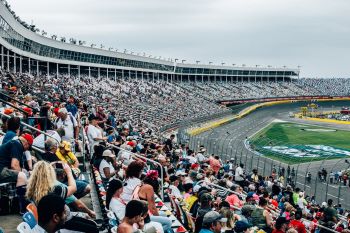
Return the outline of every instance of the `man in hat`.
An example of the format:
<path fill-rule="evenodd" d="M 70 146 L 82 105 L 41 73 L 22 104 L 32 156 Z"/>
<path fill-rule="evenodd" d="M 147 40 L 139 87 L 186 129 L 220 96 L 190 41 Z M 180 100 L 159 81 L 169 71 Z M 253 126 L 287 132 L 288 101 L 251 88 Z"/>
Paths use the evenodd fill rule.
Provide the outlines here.
<path fill-rule="evenodd" d="M 66 108 L 60 108 L 58 112 L 58 117 L 56 121 L 55 122 L 56 128 L 63 128 L 65 131 L 65 136 L 62 137 L 62 141 L 63 140 L 70 142 L 73 140 L 76 142 L 74 143 L 78 143 L 79 131 L 78 123 L 74 116 L 70 113 L 68 112 Z"/>
<path fill-rule="evenodd" d="M 244 221 L 238 221 L 235 223 L 234 232 L 237 233 L 247 233 L 249 232 L 249 228 L 253 227 L 252 226 L 252 225 Z"/>
<path fill-rule="evenodd" d="M 206 213 L 203 218 L 203 221 L 201 230 L 198 232 L 203 233 L 220 233 L 221 231 L 221 223 L 225 223 L 227 222 L 227 218 L 223 218 L 223 216 L 217 212 L 215 211 L 211 211 L 207 213 Z"/>
<path fill-rule="evenodd" d="M 91 147 L 90 148 L 91 153 L 95 152 L 93 150 L 94 146 L 99 144 L 100 141 L 104 141 L 108 138 L 104 137 L 103 137 L 101 128 L 98 126 L 98 122 L 99 118 L 93 114 L 89 116 L 89 124 L 87 128 L 87 134 L 89 142 Z"/>
<path fill-rule="evenodd" d="M 25 133 L 16 139 L 11 140 L 4 144 L 0 145 L 0 183 L 15 182 L 16 184 L 16 192 L 19 199 L 21 213 L 24 213 L 25 211 L 26 202 L 24 197 L 26 189 L 25 187 L 27 183 L 27 178 L 26 174 L 22 171 L 23 167 L 21 166 L 24 164 L 23 157 L 23 153 L 31 148 L 31 146 L 33 143 L 33 136 L 27 133 Z"/>

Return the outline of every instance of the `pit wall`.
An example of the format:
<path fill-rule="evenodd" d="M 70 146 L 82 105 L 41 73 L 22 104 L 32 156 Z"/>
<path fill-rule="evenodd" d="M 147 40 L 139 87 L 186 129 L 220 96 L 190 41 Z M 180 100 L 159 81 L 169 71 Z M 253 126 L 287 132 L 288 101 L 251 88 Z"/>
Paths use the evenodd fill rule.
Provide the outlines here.
<path fill-rule="evenodd" d="M 256 104 L 246 108 L 237 114 L 227 117 L 218 120 L 210 121 L 200 126 L 191 128 L 187 130 L 187 131 L 190 136 L 194 136 L 205 132 L 209 130 L 213 129 L 241 118 L 249 114 L 259 108 L 264 107 L 280 104 L 284 104 L 289 103 L 305 101 L 310 101 L 310 99 L 303 99 L 297 98 L 299 99 L 285 100 L 280 100 L 272 101 L 261 103 Z M 321 98 L 323 99 L 311 99 L 314 101 L 333 101 L 350 100 L 350 97 L 329 97 L 328 99 L 324 97 Z M 337 121 L 335 120 L 327 119 L 307 118 L 307 120 L 319 121 L 331 123 L 336 123 L 340 122 L 343 124 L 350 124 L 350 122 Z"/>

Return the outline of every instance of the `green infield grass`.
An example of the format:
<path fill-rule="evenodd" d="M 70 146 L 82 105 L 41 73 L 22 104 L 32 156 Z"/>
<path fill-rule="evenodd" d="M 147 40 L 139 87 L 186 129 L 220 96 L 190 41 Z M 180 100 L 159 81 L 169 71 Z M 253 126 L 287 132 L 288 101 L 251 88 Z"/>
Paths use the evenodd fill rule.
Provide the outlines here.
<path fill-rule="evenodd" d="M 255 135 L 249 140 L 249 144 L 252 149 L 270 158 L 291 164 L 328 159 L 341 158 L 350 156 L 350 131 L 340 130 L 317 126 L 283 122 L 277 122 L 271 124 Z"/>

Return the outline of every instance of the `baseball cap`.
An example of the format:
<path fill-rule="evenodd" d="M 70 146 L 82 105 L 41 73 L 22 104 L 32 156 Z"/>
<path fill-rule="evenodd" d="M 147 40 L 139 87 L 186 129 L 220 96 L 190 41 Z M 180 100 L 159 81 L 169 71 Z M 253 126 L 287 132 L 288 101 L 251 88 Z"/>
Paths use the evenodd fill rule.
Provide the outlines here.
<path fill-rule="evenodd" d="M 207 224 L 212 223 L 217 221 L 225 223 L 226 221 L 227 223 L 227 218 L 223 218 L 223 216 L 217 212 L 215 211 L 210 211 L 204 215 L 203 220 L 203 224 Z"/>
<path fill-rule="evenodd" d="M 22 137 L 27 141 L 30 146 L 33 144 L 33 136 L 27 133 L 25 133 L 20 136 Z"/>
<path fill-rule="evenodd" d="M 182 171 L 183 170 L 180 170 L 176 171 L 175 175 L 178 176 L 186 175 L 188 174 Z"/>
<path fill-rule="evenodd" d="M 105 150 L 102 155 L 104 157 L 109 157 L 114 158 L 115 156 L 112 152 L 111 150 Z"/>
<path fill-rule="evenodd" d="M 237 221 L 235 224 L 234 231 L 238 233 L 241 232 L 243 232 L 249 228 L 253 226 L 252 225 L 244 221 Z"/>

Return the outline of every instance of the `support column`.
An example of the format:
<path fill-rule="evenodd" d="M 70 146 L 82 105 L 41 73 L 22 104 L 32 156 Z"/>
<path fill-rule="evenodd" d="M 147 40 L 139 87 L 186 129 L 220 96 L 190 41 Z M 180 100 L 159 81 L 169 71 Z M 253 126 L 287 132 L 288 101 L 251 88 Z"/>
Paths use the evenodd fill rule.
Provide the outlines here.
<path fill-rule="evenodd" d="M 114 71 L 114 80 L 116 83 L 116 68 Z"/>
<path fill-rule="evenodd" d="M 1 46 L 1 68 L 4 69 L 4 48 L 5 47 Z"/>
<path fill-rule="evenodd" d="M 47 62 L 47 78 L 49 78 L 49 62 Z"/>
<path fill-rule="evenodd" d="M 154 83 L 155 82 L 154 78 L 155 76 L 154 72 L 152 72 L 152 82 Z"/>
<path fill-rule="evenodd" d="M 106 68 L 107 70 L 107 81 L 109 77 L 108 72 L 108 68 Z"/>
<path fill-rule="evenodd" d="M 143 83 L 144 80 L 144 72 L 141 71 L 141 77 Z"/>
<path fill-rule="evenodd" d="M 122 78 L 124 82 L 124 70 L 122 70 Z"/>
<path fill-rule="evenodd" d="M 70 64 L 68 64 L 68 75 L 70 78 L 71 75 Z"/>
<path fill-rule="evenodd" d="M 98 67 L 98 78 L 100 78 L 100 67 Z"/>
<path fill-rule="evenodd" d="M 9 68 L 9 60 L 10 62 L 9 58 L 10 60 L 9 50 L 7 50 L 7 71 L 9 72 L 10 71 Z"/>
<path fill-rule="evenodd" d="M 56 64 L 56 77 L 60 76 L 59 75 L 59 66 L 57 62 Z"/>
<path fill-rule="evenodd" d="M 39 61 L 37 59 L 37 76 L 39 76 Z"/>
<path fill-rule="evenodd" d="M 14 73 L 16 73 L 16 56 L 15 52 L 13 56 L 14 66 Z"/>
<path fill-rule="evenodd" d="M 80 83 L 80 65 L 78 65 L 78 79 Z"/>
<path fill-rule="evenodd" d="M 32 59 L 28 58 L 28 73 L 31 74 L 31 60 Z"/>
<path fill-rule="evenodd" d="M 89 79 L 91 82 L 91 67 L 89 65 L 88 70 Z"/>
<path fill-rule="evenodd" d="M 22 56 L 20 56 L 20 69 L 19 71 L 22 75 Z"/>
<path fill-rule="evenodd" d="M 131 78 L 131 70 L 129 70 L 129 75 L 128 80 L 132 79 Z"/>

